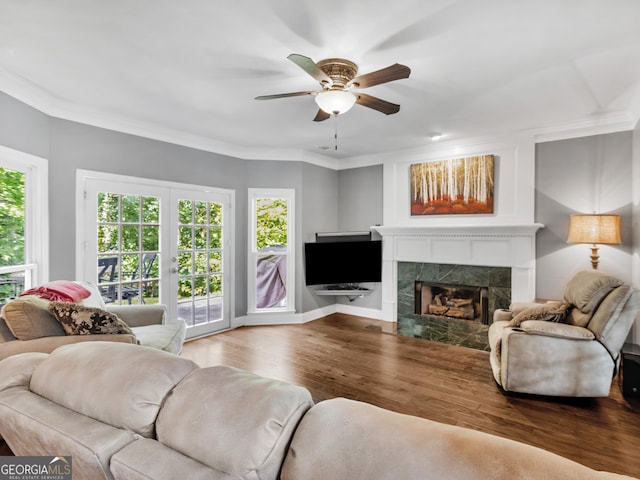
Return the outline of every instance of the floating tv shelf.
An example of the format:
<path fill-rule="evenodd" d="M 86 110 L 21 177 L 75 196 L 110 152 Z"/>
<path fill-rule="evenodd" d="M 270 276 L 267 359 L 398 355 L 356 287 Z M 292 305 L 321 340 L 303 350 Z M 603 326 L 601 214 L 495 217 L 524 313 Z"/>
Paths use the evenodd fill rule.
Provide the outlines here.
<path fill-rule="evenodd" d="M 368 295 L 372 293 L 372 289 L 362 288 L 348 288 L 329 287 L 322 289 L 314 290 L 314 295 L 327 296 L 344 296 L 355 297 L 364 296 Z"/>

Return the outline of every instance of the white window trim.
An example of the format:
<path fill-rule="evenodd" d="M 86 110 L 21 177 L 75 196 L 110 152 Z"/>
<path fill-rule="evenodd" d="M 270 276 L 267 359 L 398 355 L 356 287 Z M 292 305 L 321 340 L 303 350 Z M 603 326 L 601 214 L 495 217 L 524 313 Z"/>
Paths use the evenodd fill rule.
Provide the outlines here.
<path fill-rule="evenodd" d="M 26 176 L 25 194 L 26 198 L 25 207 L 26 212 L 25 235 L 25 265 L 18 268 L 14 266 L 0 267 L 0 273 L 9 273 L 26 270 L 26 275 L 31 274 L 31 278 L 25 278 L 25 289 L 49 281 L 49 221 L 48 198 L 48 160 L 43 158 L 0 145 L 0 165 L 6 168 L 24 172 Z"/>
<path fill-rule="evenodd" d="M 295 194 L 295 189 L 253 188 L 248 188 L 248 235 L 247 288 L 247 309 L 249 315 L 257 314 L 262 315 L 276 313 L 295 313 Z M 259 198 L 284 198 L 288 201 L 287 214 L 287 279 L 286 283 L 287 295 L 287 306 L 272 308 L 256 308 L 256 266 L 257 252 L 255 248 L 256 241 L 255 202 Z"/>

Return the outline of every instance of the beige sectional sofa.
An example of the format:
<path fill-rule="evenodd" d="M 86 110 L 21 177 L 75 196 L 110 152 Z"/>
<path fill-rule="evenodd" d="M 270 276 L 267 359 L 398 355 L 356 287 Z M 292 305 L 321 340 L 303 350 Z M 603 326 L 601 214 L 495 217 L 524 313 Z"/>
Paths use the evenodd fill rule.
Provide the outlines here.
<path fill-rule="evenodd" d="M 91 341 L 108 341 L 139 344 L 167 351 L 176 354 L 181 352 L 185 337 L 186 326 L 183 320 L 168 320 L 166 305 L 106 305 L 95 285 L 84 282 L 76 282 L 90 291 L 92 295 L 77 303 L 83 307 L 100 309 L 118 316 L 131 329 L 130 333 L 68 335 L 49 310 L 50 300 L 31 295 L 19 297 L 5 305 L 0 312 L 0 359 L 22 352 L 36 352 L 49 353 L 61 345 Z"/>
<path fill-rule="evenodd" d="M 365 403 L 337 398 L 314 404 L 307 389 L 225 366 L 200 368 L 192 362 L 156 349 L 113 342 L 93 342 L 62 346 L 51 354 L 25 353 L 0 361 L 0 433 L 16 455 L 72 456 L 73 479 L 123 479 L 280 479 L 285 480 L 396 479 L 514 479 L 529 478 L 575 480 L 629 478 L 591 469 L 538 448 L 475 431 L 391 412 Z"/>

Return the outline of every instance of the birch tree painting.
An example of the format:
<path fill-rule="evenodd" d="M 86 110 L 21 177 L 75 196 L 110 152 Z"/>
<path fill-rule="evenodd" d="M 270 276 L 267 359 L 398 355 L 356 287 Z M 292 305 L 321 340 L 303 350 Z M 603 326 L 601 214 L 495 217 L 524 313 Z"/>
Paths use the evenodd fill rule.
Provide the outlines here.
<path fill-rule="evenodd" d="M 494 155 L 481 155 L 483 156 L 468 157 L 416 164 L 410 165 L 411 215 L 466 214 L 484 214 L 493 213 L 494 187 Z"/>

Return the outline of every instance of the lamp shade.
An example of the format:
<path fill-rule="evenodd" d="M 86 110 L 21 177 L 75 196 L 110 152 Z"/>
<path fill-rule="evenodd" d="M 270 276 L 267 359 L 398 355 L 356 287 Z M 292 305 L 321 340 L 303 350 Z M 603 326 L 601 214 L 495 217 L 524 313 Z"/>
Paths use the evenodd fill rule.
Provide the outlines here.
<path fill-rule="evenodd" d="M 356 101 L 356 96 L 352 93 L 340 90 L 329 90 L 318 93 L 315 97 L 315 102 L 325 113 L 338 115 L 346 112 L 353 107 Z"/>
<path fill-rule="evenodd" d="M 567 243 L 574 243 L 603 244 L 621 244 L 620 229 L 620 218 L 618 215 L 602 214 L 572 214 L 570 219 L 569 233 Z"/>

